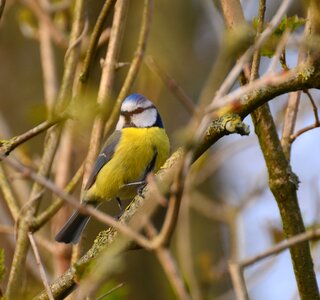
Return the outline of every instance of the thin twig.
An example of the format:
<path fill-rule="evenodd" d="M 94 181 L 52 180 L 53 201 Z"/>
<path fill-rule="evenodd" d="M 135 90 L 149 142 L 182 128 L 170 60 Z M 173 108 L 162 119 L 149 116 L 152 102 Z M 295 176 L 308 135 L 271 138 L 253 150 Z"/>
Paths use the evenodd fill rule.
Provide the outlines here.
<path fill-rule="evenodd" d="M 16 247 L 14 254 L 7 287 L 7 297 L 12 299 L 20 297 L 21 299 L 21 289 L 19 289 L 21 285 L 24 267 L 30 243 L 29 244 L 28 234 L 30 230 L 29 226 L 38 208 L 40 197 L 37 199 L 36 197 L 41 194 L 43 187 L 36 182 L 34 182 L 29 198 L 33 201 L 33 205 L 28 208 L 25 214 L 19 223 Z M 79 46 L 74 48 L 70 55 L 68 57 L 65 66 L 60 91 L 57 100 L 55 109 L 58 115 L 63 114 L 70 100 L 73 84 L 75 72 L 79 60 L 80 48 Z M 43 178 L 47 177 L 50 171 L 59 142 L 61 130 L 61 126 L 57 126 L 47 133 L 46 138 L 45 145 L 38 172 L 38 176 Z M 84 18 L 85 0 L 76 0 L 74 4 L 74 18 L 71 31 L 70 40 L 70 45 L 80 35 Z M 34 4 L 39 7 L 37 3 Z"/>
<path fill-rule="evenodd" d="M 246 64 L 256 49 L 259 49 L 272 33 L 280 22 L 283 16 L 286 12 L 288 8 L 292 1 L 293 0 L 283 0 L 276 13 L 270 22 L 267 27 L 261 34 L 253 46 L 248 49 L 242 56 L 237 63 L 232 69 L 222 84 L 212 102 L 211 107 L 217 104 L 214 102 L 222 102 L 221 96 L 226 94 L 230 89 L 242 70 L 244 65 Z"/>
<path fill-rule="evenodd" d="M 217 98 L 217 102 L 212 104 L 208 106 L 205 112 L 207 114 L 214 113 L 212 112 L 217 111 L 225 106 L 229 105 L 231 110 L 233 107 L 237 107 L 237 104 L 241 103 L 243 95 L 249 94 L 257 90 L 264 88 L 271 88 L 275 86 L 278 86 L 279 82 L 285 82 L 293 79 L 299 71 L 299 69 L 292 69 L 285 73 L 281 72 L 271 75 L 265 75 L 257 79 L 250 83 L 240 87 L 220 98 Z"/>
<path fill-rule="evenodd" d="M 105 58 L 105 62 L 103 67 L 97 99 L 98 105 L 105 110 L 103 115 L 101 114 L 96 117 L 91 134 L 89 149 L 86 159 L 84 170 L 83 183 L 83 187 L 86 183 L 94 162 L 100 149 L 103 136 L 105 122 L 105 118 L 110 115 L 111 107 L 111 99 L 116 70 L 115 69 L 122 41 L 122 39 L 129 2 L 121 0 L 116 2 L 115 9 L 108 48 Z M 90 58 L 94 54 L 88 53 L 87 64 L 83 72 L 85 77 L 88 75 Z M 110 1 L 109 5 L 104 6 L 104 14 L 100 16 L 100 22 L 102 22 L 109 10 L 112 3 Z M 96 38 L 98 38 L 98 34 L 101 29 L 102 23 L 96 29 Z M 95 47 L 96 40 L 91 40 L 91 47 Z M 93 49 L 89 50 L 93 52 Z"/>
<path fill-rule="evenodd" d="M 238 264 L 233 262 L 229 262 L 229 270 L 237 298 L 237 300 L 248 300 L 249 298 L 247 290 L 243 273 L 243 268 Z"/>
<path fill-rule="evenodd" d="M 169 203 L 164 222 L 162 226 L 159 234 L 151 240 L 152 248 L 157 248 L 161 246 L 168 246 L 170 242 L 172 235 L 176 225 L 180 206 L 182 194 L 183 194 L 184 183 L 182 175 L 182 168 L 179 168 L 174 181 L 171 187 L 171 195 L 169 201 Z"/>
<path fill-rule="evenodd" d="M 53 107 L 57 97 L 58 91 L 58 81 L 57 76 L 56 63 L 53 46 L 52 39 L 50 34 L 50 30 L 46 22 L 39 20 L 39 37 L 41 65 L 42 68 L 43 78 L 44 95 L 47 111 L 50 118 L 51 116 Z M 50 0 L 41 0 L 40 3 L 43 9 L 46 6 L 50 5 Z"/>
<path fill-rule="evenodd" d="M 109 136 L 114 128 L 114 126 L 117 121 L 120 109 L 122 102 L 127 95 L 134 82 L 136 78 L 142 62 L 146 48 L 151 24 L 153 5 L 153 0 L 144 0 L 144 6 L 142 16 L 142 21 L 138 41 L 137 47 L 128 72 L 126 77 L 113 108 L 111 115 L 106 125 L 105 131 L 105 135 Z"/>
<path fill-rule="evenodd" d="M 87 33 L 89 27 L 89 23 L 87 19 L 86 19 L 84 24 L 83 29 L 80 35 L 71 43 L 70 44 L 67 49 L 65 53 L 64 60 L 66 61 L 69 55 L 72 51 L 72 49 L 76 47 L 81 44 L 82 41 Z"/>
<path fill-rule="evenodd" d="M 203 299 L 202 291 L 200 286 L 199 279 L 196 274 L 194 262 L 193 257 L 193 245 L 191 232 L 190 203 L 190 183 L 186 182 L 186 190 L 184 193 L 181 205 L 179 221 L 177 228 L 177 252 L 182 272 L 187 282 L 188 282 L 191 296 L 191 298 L 195 300 L 199 300 Z"/>
<path fill-rule="evenodd" d="M 0 20 L 1 20 L 4 9 L 5 8 L 6 0 L 0 0 Z"/>
<path fill-rule="evenodd" d="M 320 123 L 319 119 L 318 110 L 314 100 L 311 94 L 308 90 L 304 90 L 303 92 L 307 95 L 309 99 L 312 106 L 313 111 L 315 120 L 314 124 L 312 125 L 307 126 L 299 130 L 295 133 L 290 136 L 290 142 L 292 143 L 301 135 L 306 132 L 316 128 L 320 127 Z"/>
<path fill-rule="evenodd" d="M 96 300 L 101 300 L 108 296 L 117 290 L 123 287 L 124 285 L 124 283 L 121 283 L 111 289 L 106 293 L 102 295 L 95 299 Z"/>
<path fill-rule="evenodd" d="M 290 162 L 291 147 L 292 143 L 291 136 L 294 132 L 295 127 L 300 103 L 301 91 L 295 91 L 297 92 L 290 93 L 288 98 L 288 102 L 285 114 L 282 134 L 281 141 L 281 146 L 286 157 Z M 298 66 L 304 62 L 306 58 L 306 50 L 300 40 L 299 42 L 299 51 L 297 63 Z M 312 26 L 310 18 L 307 19 L 303 35 L 303 39 L 306 40 L 312 31 L 310 27 Z"/>
<path fill-rule="evenodd" d="M 8 140 L 0 140 L 0 149 L 2 154 L 9 155 L 11 151 L 12 151 L 19 146 L 25 142 L 38 135 L 47 130 L 53 126 L 66 120 L 68 118 L 65 116 L 60 116 L 62 117 L 57 117 L 51 120 L 47 120 L 33 128 L 22 134 L 18 136 L 12 138 Z"/>
<path fill-rule="evenodd" d="M 67 48 L 68 44 L 68 40 L 67 39 L 62 32 L 59 31 L 47 13 L 42 9 L 37 1 L 33 0 L 21 0 L 21 2 L 28 6 L 38 19 L 45 23 L 46 23 L 48 29 L 52 37 L 52 38 L 56 43 L 57 44 L 63 48 Z"/>
<path fill-rule="evenodd" d="M 170 75 L 160 68 L 161 67 L 157 64 L 152 56 L 148 56 L 146 59 L 146 63 L 149 68 L 156 74 L 161 78 L 164 83 L 172 93 L 180 102 L 186 109 L 192 116 L 196 111 L 196 108 L 194 103 L 192 99 L 188 96 L 186 92 Z"/>
<path fill-rule="evenodd" d="M 117 222 L 114 218 L 95 209 L 89 206 L 85 206 L 81 205 L 77 199 L 71 195 L 68 194 L 63 190 L 58 187 L 51 181 L 41 175 L 34 172 L 30 169 L 24 166 L 16 161 L 6 157 L 0 154 L 0 160 L 2 160 L 6 163 L 20 172 L 24 173 L 26 177 L 27 176 L 36 182 L 54 193 L 67 202 L 73 207 L 80 210 L 81 213 L 87 214 L 94 217 L 98 220 L 108 225 L 112 226 L 120 232 L 126 235 L 136 242 L 141 246 L 147 249 L 152 249 L 152 244 L 148 240 L 138 233 L 134 231 L 129 227 L 121 223 Z"/>
<path fill-rule="evenodd" d="M 320 228 L 316 228 L 318 229 L 312 229 L 300 234 L 294 236 L 266 250 L 261 253 L 250 258 L 244 259 L 237 263 L 244 267 L 247 267 L 260 261 L 261 260 L 273 255 L 278 254 L 283 251 L 297 244 L 307 241 L 317 239 L 320 237 Z"/>
<path fill-rule="evenodd" d="M 282 147 L 287 159 L 289 160 L 290 158 L 291 147 L 292 141 L 291 137 L 294 131 L 295 126 L 298 112 L 301 94 L 301 91 L 297 91 L 295 92 L 289 93 L 287 106 L 284 119 L 283 131 L 282 132 L 281 143 Z"/>
<path fill-rule="evenodd" d="M 160 246 L 154 249 L 154 250 L 157 257 L 166 274 L 169 281 L 178 298 L 182 300 L 191 300 L 190 296 L 188 293 L 179 271 L 176 263 L 169 248 Z M 154 226 L 149 222 L 146 227 L 147 232 L 150 238 L 153 238 L 157 236 L 157 232 Z"/>
<path fill-rule="evenodd" d="M 255 141 L 251 138 L 247 138 L 239 142 L 238 140 L 227 144 L 224 146 L 216 150 L 207 160 L 205 164 L 201 169 L 201 172 L 198 172 L 195 178 L 195 184 L 201 184 L 216 172 L 223 164 L 235 155 L 237 155 L 253 146 Z"/>
<path fill-rule="evenodd" d="M 44 285 L 47 291 L 49 299 L 52 300 L 54 300 L 54 298 L 48 281 L 44 267 L 41 261 L 41 259 L 37 246 L 33 237 L 32 233 L 28 233 L 29 240 L 34 253 L 35 257 L 39 270 L 40 275 L 42 279 Z"/>
<path fill-rule="evenodd" d="M 266 72 L 271 74 L 275 73 L 279 60 L 280 62 L 281 54 L 282 56 L 284 52 L 285 54 L 285 48 L 287 44 L 290 34 L 291 33 L 290 30 L 286 30 L 283 34 L 278 44 L 275 52 L 272 58 L 268 68 Z"/>
<path fill-rule="evenodd" d="M 298 137 L 307 132 L 311 130 L 319 127 L 319 124 L 312 124 L 314 125 L 310 125 L 303 128 L 298 131 L 294 134 L 290 136 L 291 140 L 291 143 L 293 143 Z"/>
<path fill-rule="evenodd" d="M 31 227 L 32 232 L 34 232 L 38 230 L 51 219 L 51 218 L 62 206 L 65 201 L 61 198 L 58 198 L 47 208 L 41 213 L 37 216 L 36 217 L 32 223 L 32 229 Z M 77 171 L 64 190 L 67 193 L 71 193 L 75 188 L 77 184 L 80 180 L 83 174 L 83 164 L 82 164 Z"/>
<path fill-rule="evenodd" d="M 12 216 L 15 221 L 18 219 L 20 209 L 19 206 L 18 202 L 13 192 L 12 187 L 8 181 L 3 167 L 0 163 L 0 188 L 4 199 L 9 209 Z"/>
<path fill-rule="evenodd" d="M 87 81 L 89 74 L 90 67 L 99 41 L 99 39 L 102 33 L 105 20 L 109 14 L 110 11 L 115 2 L 115 0 L 107 0 L 104 4 L 98 17 L 98 18 L 91 35 L 89 44 L 83 64 L 82 70 L 80 76 L 80 81 L 83 83 Z M 108 35 L 109 37 L 110 32 L 108 29 L 109 34 Z"/>
<path fill-rule="evenodd" d="M 303 91 L 306 95 L 307 94 L 308 97 L 312 106 L 315 120 L 315 125 L 319 126 L 320 123 L 319 120 L 318 110 L 314 100 L 310 92 L 308 91 L 310 90 L 305 90 Z"/>
<path fill-rule="evenodd" d="M 234 92 L 225 95 L 229 91 L 243 69 L 244 66 L 248 61 L 257 48 L 258 50 L 276 28 L 276 26 L 280 23 L 281 19 L 287 10 L 292 0 L 284 0 L 281 4 L 276 13 L 270 22 L 268 26 L 261 34 L 254 44 L 242 55 L 236 64 L 229 73 L 225 80 L 224 80 L 212 101 L 210 105 L 207 107 L 205 116 L 198 127 L 197 131 L 195 135 L 195 140 L 198 141 L 202 136 L 212 119 L 208 114 L 228 104 L 230 104 L 234 101 L 239 101 L 241 94 L 243 95 L 240 91 L 247 91 L 251 90 L 252 86 L 260 87 L 261 80 L 255 81 L 249 85 L 242 86 L 242 87 Z M 269 81 L 273 81 L 274 76 L 269 76 L 265 75 L 268 80 L 265 79 L 263 80 L 264 84 L 268 84 Z M 192 160 L 189 154 L 186 160 L 186 164 L 190 165 Z M 184 168 L 187 169 L 187 166 Z"/>
<path fill-rule="evenodd" d="M 49 13 L 55 13 L 66 10 L 71 6 L 72 1 L 70 0 L 63 0 L 56 3 L 55 2 L 53 3 L 47 2 L 43 9 Z"/>
<path fill-rule="evenodd" d="M 55 172 L 55 176 L 54 181 L 57 186 L 64 189 L 70 179 L 71 167 L 73 162 L 74 154 L 74 128 L 75 124 L 67 122 L 62 133 L 60 145 L 59 150 L 56 156 Z M 70 265 L 71 249 L 70 245 L 61 243 L 56 246 L 56 250 L 53 255 L 54 265 L 55 274 L 60 274 L 64 272 Z M 59 206 L 53 206 L 56 210 L 55 216 L 51 220 L 50 225 L 52 234 L 55 234 L 59 228 L 61 228 L 66 223 L 70 216 L 71 211 L 70 207 L 66 205 L 62 205 L 63 201 L 62 199 L 58 199 L 61 203 L 62 208 L 58 210 Z M 52 210 L 52 206 L 55 201 L 48 207 L 50 212 L 49 215 L 46 208 L 45 212 L 46 212 L 45 216 L 46 218 L 50 217 L 55 210 Z M 41 219 L 45 222 L 50 219 Z M 43 212 L 42 215 L 43 218 Z"/>

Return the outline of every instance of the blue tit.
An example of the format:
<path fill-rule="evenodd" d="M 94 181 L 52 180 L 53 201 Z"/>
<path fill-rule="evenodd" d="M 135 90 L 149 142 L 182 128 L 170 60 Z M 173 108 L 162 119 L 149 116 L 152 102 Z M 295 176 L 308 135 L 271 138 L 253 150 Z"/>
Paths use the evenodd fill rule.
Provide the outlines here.
<path fill-rule="evenodd" d="M 164 129 L 160 114 L 152 102 L 142 95 L 138 94 L 133 94 L 124 99 L 122 104 L 119 119 L 114 133 L 108 138 L 99 155 L 84 190 L 82 204 L 87 205 L 97 206 L 103 201 L 107 201 L 115 199 L 121 204 L 120 200 L 131 199 L 136 195 L 138 189 L 144 186 L 146 177 L 149 172 L 157 172 L 169 156 L 169 139 Z M 89 216 L 76 211 L 70 218 L 55 237 L 56 241 L 67 243 L 77 243 L 89 219 Z"/>

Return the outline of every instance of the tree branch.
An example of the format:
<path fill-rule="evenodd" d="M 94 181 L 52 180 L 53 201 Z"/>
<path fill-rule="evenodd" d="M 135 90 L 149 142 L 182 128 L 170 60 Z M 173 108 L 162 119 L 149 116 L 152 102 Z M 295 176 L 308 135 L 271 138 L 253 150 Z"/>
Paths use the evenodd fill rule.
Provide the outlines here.
<path fill-rule="evenodd" d="M 269 175 L 269 186 L 278 204 L 286 236 L 290 237 L 305 231 L 304 225 L 299 206 L 296 192 L 298 181 L 294 174 L 291 171 L 291 167 L 284 154 L 269 107 L 267 103 L 254 111 L 251 115 L 263 154 L 266 162 Z M 319 299 L 319 293 L 314 271 L 310 250 L 308 243 L 293 246 L 290 250 L 299 292 L 301 299 Z M 260 58 L 260 54 L 257 50 L 254 56 L 251 74 L 251 81 L 258 77 L 258 70 Z M 258 22 L 259 22 L 258 28 L 262 29 L 264 21 L 265 0 L 260 1 Z"/>
<path fill-rule="evenodd" d="M 22 134 L 18 136 L 16 136 L 8 140 L 0 140 L 0 150 L 1 150 L 0 154 L 2 154 L 9 155 L 11 151 L 12 151 L 19 146 L 34 137 L 40 134 L 59 123 L 63 122 L 68 118 L 64 116 L 61 117 L 59 117 L 49 120 L 47 120 L 33 128 Z"/>
<path fill-rule="evenodd" d="M 13 259 L 7 287 L 6 296 L 10 299 L 15 299 L 20 298 L 21 288 L 21 278 L 23 275 L 23 271 L 29 246 L 28 232 L 30 224 L 37 210 L 42 193 L 41 194 L 42 188 L 39 184 L 35 182 L 30 195 L 30 201 L 32 204 L 28 206 L 23 217 L 20 221 L 18 230 L 17 243 Z M 63 113 L 70 99 L 75 71 L 78 61 L 80 50 L 79 44 L 78 46 L 73 48 L 73 50 L 67 58 L 63 75 L 62 83 L 56 105 L 54 115 L 59 115 Z M 39 175 L 45 177 L 49 174 L 59 141 L 61 131 L 61 127 L 59 126 L 47 132 L 44 152 L 38 172 Z M 84 16 L 84 0 L 77 0 L 75 3 L 75 15 L 71 30 L 70 45 L 79 37 L 82 31 Z"/>
<path fill-rule="evenodd" d="M 6 0 L 0 0 L 0 20 L 1 20 L 3 12 L 4 12 L 5 4 L 6 4 Z"/>
<path fill-rule="evenodd" d="M 153 0 L 144 0 L 144 5 L 141 26 L 138 41 L 137 48 L 134 54 L 134 57 L 132 61 L 128 72 L 119 94 L 114 104 L 111 115 L 107 122 L 105 130 L 105 135 L 108 136 L 111 134 L 118 119 L 121 104 L 123 100 L 126 97 L 136 78 L 142 62 L 147 44 L 151 24 L 153 5 Z"/>

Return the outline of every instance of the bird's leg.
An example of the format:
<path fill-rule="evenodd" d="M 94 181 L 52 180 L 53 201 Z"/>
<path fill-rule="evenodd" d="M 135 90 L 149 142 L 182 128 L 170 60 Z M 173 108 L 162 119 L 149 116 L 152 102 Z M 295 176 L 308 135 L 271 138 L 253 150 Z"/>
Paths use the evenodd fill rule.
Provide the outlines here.
<path fill-rule="evenodd" d="M 144 198 L 143 191 L 144 188 L 146 187 L 147 183 L 145 180 L 144 183 L 141 184 L 137 189 L 137 193 L 140 197 Z"/>
<path fill-rule="evenodd" d="M 121 213 L 117 214 L 115 218 L 118 220 L 120 218 L 124 211 L 122 203 L 120 198 L 116 197 L 116 199 L 120 212 Z"/>
<path fill-rule="evenodd" d="M 144 188 L 147 184 L 146 180 L 140 180 L 142 181 L 133 182 L 125 184 L 126 187 L 136 187 L 137 189 L 137 193 L 140 197 L 144 197 L 142 193 L 142 192 Z"/>

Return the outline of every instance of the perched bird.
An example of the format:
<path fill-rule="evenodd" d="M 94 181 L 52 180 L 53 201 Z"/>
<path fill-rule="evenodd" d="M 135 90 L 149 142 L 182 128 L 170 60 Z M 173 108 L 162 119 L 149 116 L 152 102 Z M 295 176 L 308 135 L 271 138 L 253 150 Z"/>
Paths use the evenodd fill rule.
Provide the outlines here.
<path fill-rule="evenodd" d="M 87 205 L 97 206 L 103 201 L 108 201 L 116 198 L 119 204 L 121 200 L 132 199 L 140 188 L 144 186 L 147 174 L 152 171 L 156 172 L 163 164 L 168 157 L 169 153 L 169 140 L 164 128 L 160 115 L 153 103 L 141 94 L 131 94 L 123 102 L 121 107 L 120 116 L 114 133 L 108 138 L 99 155 L 84 190 L 82 204 Z M 89 219 L 89 216 L 76 211 L 70 218 L 55 237 L 56 241 L 67 243 L 77 243 Z"/>

